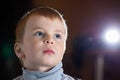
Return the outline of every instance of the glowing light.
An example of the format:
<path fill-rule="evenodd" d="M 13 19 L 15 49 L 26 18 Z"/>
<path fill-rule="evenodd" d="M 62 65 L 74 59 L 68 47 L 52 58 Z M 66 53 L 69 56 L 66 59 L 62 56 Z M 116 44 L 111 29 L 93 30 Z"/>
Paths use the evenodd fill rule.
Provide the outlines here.
<path fill-rule="evenodd" d="M 118 43 L 120 40 L 120 32 L 116 30 L 110 30 L 106 32 L 105 37 L 106 41 L 109 43 Z"/>

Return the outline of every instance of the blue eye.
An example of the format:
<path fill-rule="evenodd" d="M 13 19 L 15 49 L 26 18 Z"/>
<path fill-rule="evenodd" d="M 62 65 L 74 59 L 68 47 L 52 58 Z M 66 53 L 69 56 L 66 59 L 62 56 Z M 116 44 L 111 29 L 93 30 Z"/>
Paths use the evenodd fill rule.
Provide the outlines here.
<path fill-rule="evenodd" d="M 59 34 L 55 34 L 55 38 L 60 39 L 61 39 L 61 35 Z"/>
<path fill-rule="evenodd" d="M 39 32 L 41 31 L 37 32 L 34 34 L 37 36 L 43 36 L 44 35 L 43 32 Z"/>

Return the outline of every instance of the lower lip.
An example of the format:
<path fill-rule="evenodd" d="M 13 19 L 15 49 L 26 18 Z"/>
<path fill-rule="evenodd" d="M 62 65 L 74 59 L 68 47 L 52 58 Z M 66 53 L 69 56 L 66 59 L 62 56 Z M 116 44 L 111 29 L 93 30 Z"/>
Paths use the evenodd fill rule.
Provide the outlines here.
<path fill-rule="evenodd" d="M 43 51 L 44 54 L 49 54 L 47 55 L 55 54 L 51 51 Z"/>

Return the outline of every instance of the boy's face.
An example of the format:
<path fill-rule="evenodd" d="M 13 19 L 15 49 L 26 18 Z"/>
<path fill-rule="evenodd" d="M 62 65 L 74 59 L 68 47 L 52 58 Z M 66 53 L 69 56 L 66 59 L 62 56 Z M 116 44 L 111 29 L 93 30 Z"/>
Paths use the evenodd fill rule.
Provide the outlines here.
<path fill-rule="evenodd" d="M 52 67 L 59 63 L 62 59 L 65 51 L 66 45 L 66 36 L 67 38 L 66 32 L 67 34 L 65 26 L 63 23 L 63 22 L 56 18 L 55 19 L 51 19 L 41 16 L 33 16 L 27 21 L 24 35 L 23 39 L 22 50 L 22 51 L 24 55 L 23 62 L 24 62 L 24 66 L 27 68 L 29 68 L 35 70 L 39 70 L 41 68 L 48 67 Z"/>

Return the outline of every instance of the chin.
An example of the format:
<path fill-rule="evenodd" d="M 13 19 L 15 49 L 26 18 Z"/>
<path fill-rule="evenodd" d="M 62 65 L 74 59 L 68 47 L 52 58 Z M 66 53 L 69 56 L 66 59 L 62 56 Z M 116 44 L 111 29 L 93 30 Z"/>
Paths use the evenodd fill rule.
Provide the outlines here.
<path fill-rule="evenodd" d="M 43 63 L 45 65 L 49 67 L 53 67 L 57 65 L 59 63 L 57 62 L 49 62 L 51 61 Z"/>

